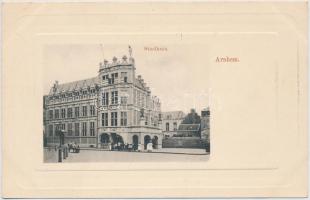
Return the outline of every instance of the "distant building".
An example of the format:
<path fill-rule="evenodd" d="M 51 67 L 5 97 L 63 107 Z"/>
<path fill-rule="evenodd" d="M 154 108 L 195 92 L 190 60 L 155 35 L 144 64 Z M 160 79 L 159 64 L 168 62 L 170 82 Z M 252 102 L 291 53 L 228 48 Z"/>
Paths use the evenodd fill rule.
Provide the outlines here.
<path fill-rule="evenodd" d="M 177 131 L 177 135 L 175 136 L 180 137 L 200 137 L 200 124 L 180 124 L 178 129 Z"/>
<path fill-rule="evenodd" d="M 150 89 L 146 84 L 141 76 L 136 76 L 135 67 L 135 62 L 131 55 L 131 48 L 129 48 L 130 57 L 125 56 L 119 61 L 115 56 L 110 64 L 106 59 L 99 66 L 99 72 L 97 76 L 87 79 L 68 83 L 60 84 L 56 81 L 49 93 L 44 98 L 44 110 L 43 108 L 45 132 L 48 144 L 59 144 L 59 139 L 56 132 L 60 130 L 65 130 L 65 142 L 75 142 L 82 147 L 90 147 L 107 148 L 112 144 L 118 143 L 138 145 L 142 145 L 146 148 L 147 143 L 153 143 L 153 148 L 161 148 L 162 136 L 160 116 L 161 110 L 161 104 L 158 98 L 151 95 Z"/>
<path fill-rule="evenodd" d="M 184 120 L 185 114 L 183 111 L 172 111 L 170 112 L 162 112 L 162 129 L 164 137 L 172 137 L 172 136 L 177 134 L 177 131 L 179 126 L 182 122 Z"/>
<path fill-rule="evenodd" d="M 208 143 L 210 143 L 210 110 L 211 109 L 207 108 L 201 111 L 201 139 L 205 140 Z"/>

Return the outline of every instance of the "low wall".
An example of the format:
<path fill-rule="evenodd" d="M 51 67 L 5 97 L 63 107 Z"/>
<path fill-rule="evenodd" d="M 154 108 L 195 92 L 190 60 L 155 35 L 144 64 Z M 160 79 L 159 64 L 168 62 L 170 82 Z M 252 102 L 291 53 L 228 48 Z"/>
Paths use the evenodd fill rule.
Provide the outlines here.
<path fill-rule="evenodd" d="M 165 148 L 205 148 L 205 142 L 200 139 L 201 138 L 195 137 L 169 137 L 171 138 L 167 138 L 163 139 L 162 143 L 162 147 Z"/>

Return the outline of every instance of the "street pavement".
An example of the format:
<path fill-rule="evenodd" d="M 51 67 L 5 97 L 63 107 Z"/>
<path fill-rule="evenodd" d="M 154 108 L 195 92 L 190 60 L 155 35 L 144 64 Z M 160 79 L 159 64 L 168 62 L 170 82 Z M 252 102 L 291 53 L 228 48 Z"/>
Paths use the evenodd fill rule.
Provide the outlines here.
<path fill-rule="evenodd" d="M 206 153 L 204 149 L 184 149 L 176 148 L 178 149 L 170 148 L 163 148 L 161 149 L 154 150 L 151 152 L 138 152 L 116 151 L 109 151 L 94 149 L 81 149 L 80 153 L 69 153 L 69 156 L 62 162 L 193 162 L 208 161 L 209 157 Z M 44 161 L 47 162 L 56 162 L 53 156 L 46 157 L 46 155 Z M 53 160 L 49 160 L 48 158 L 53 158 Z"/>

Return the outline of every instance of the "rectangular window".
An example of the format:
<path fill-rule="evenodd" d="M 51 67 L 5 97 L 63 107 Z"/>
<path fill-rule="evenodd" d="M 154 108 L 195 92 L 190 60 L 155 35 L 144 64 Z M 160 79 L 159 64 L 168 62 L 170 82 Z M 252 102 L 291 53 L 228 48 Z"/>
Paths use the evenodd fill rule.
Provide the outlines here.
<path fill-rule="evenodd" d="M 82 122 L 82 136 L 86 136 L 87 134 L 87 123 L 86 122 Z"/>
<path fill-rule="evenodd" d="M 72 127 L 72 123 L 68 123 L 68 136 L 72 136 L 73 134 Z"/>
<path fill-rule="evenodd" d="M 110 84 L 114 84 L 116 79 L 118 78 L 118 73 L 114 73 L 112 74 L 111 75 Z"/>
<path fill-rule="evenodd" d="M 79 136 L 80 134 L 80 127 L 79 123 L 75 123 L 75 136 Z"/>
<path fill-rule="evenodd" d="M 127 83 L 127 72 L 121 72 L 121 81 L 122 79 L 124 83 Z"/>
<path fill-rule="evenodd" d="M 55 112 L 55 119 L 59 119 L 59 109 L 56 109 Z"/>
<path fill-rule="evenodd" d="M 66 124 L 61 124 L 61 130 L 65 131 L 66 129 Z"/>
<path fill-rule="evenodd" d="M 108 126 L 108 113 L 102 113 L 102 126 Z"/>
<path fill-rule="evenodd" d="M 83 116 L 87 116 L 87 106 L 83 106 L 82 108 L 82 112 Z"/>
<path fill-rule="evenodd" d="M 118 91 L 112 91 L 112 95 L 111 100 L 112 98 L 111 102 L 112 100 L 111 104 L 113 105 L 118 104 Z"/>
<path fill-rule="evenodd" d="M 108 75 L 103 75 L 102 78 L 103 81 L 105 81 L 109 79 Z"/>
<path fill-rule="evenodd" d="M 53 136 L 53 125 L 49 125 L 48 128 L 48 134 L 49 136 Z"/>
<path fill-rule="evenodd" d="M 72 111 L 73 113 L 72 108 L 68 108 L 67 111 L 67 116 L 68 118 L 72 118 Z"/>
<path fill-rule="evenodd" d="M 53 119 L 53 110 L 49 110 L 49 119 Z"/>
<path fill-rule="evenodd" d="M 90 122 L 90 136 L 95 136 L 95 122 Z"/>
<path fill-rule="evenodd" d="M 121 112 L 121 126 L 127 126 L 127 112 Z"/>
<path fill-rule="evenodd" d="M 75 107 L 75 117 L 79 117 L 79 107 Z"/>
<path fill-rule="evenodd" d="M 111 126 L 117 126 L 117 112 L 111 112 Z"/>
<path fill-rule="evenodd" d="M 107 106 L 109 103 L 109 93 L 107 92 L 103 93 L 102 94 L 102 104 L 103 106 Z"/>
<path fill-rule="evenodd" d="M 66 116 L 66 109 L 64 108 L 62 109 L 61 110 L 61 118 L 65 118 Z"/>
<path fill-rule="evenodd" d="M 90 112 L 91 116 L 94 116 L 95 114 L 95 106 L 94 105 L 90 105 Z"/>

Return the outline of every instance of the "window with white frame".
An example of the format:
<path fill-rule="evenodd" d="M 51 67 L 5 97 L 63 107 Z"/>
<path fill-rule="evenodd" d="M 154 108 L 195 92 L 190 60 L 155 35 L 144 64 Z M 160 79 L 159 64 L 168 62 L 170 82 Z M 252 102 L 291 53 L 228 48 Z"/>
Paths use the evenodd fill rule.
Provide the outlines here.
<path fill-rule="evenodd" d="M 117 126 L 117 112 L 111 112 L 111 126 Z"/>
<path fill-rule="evenodd" d="M 66 116 L 66 110 L 67 109 L 63 108 L 61 110 L 61 118 L 65 118 Z"/>
<path fill-rule="evenodd" d="M 111 104 L 113 105 L 118 104 L 118 91 L 112 91 L 111 95 L 112 93 L 111 97 L 112 95 L 111 100 Z"/>
<path fill-rule="evenodd" d="M 90 112 L 91 116 L 94 116 L 95 114 L 95 106 L 94 105 L 90 105 Z"/>
<path fill-rule="evenodd" d="M 72 136 L 73 134 L 73 129 L 72 131 L 73 128 L 72 123 L 68 123 L 68 136 Z"/>
<path fill-rule="evenodd" d="M 87 116 L 87 106 L 83 106 L 82 109 L 82 116 Z"/>
<path fill-rule="evenodd" d="M 102 126 L 108 126 L 108 113 L 103 113 L 101 114 L 102 116 Z"/>
<path fill-rule="evenodd" d="M 49 119 L 53 119 L 53 110 L 49 110 Z"/>
<path fill-rule="evenodd" d="M 90 136 L 95 136 L 95 122 L 90 122 Z"/>
<path fill-rule="evenodd" d="M 48 132 L 49 134 L 47 135 L 52 136 L 53 136 L 53 125 L 51 123 L 48 127 Z"/>
<path fill-rule="evenodd" d="M 87 134 L 87 122 L 82 122 L 82 136 L 86 136 Z"/>
<path fill-rule="evenodd" d="M 75 107 L 75 117 L 79 117 L 79 109 L 80 111 L 79 107 Z"/>
<path fill-rule="evenodd" d="M 75 123 L 75 136 L 79 136 L 80 134 L 80 124 L 79 123 Z"/>
<path fill-rule="evenodd" d="M 102 105 L 105 106 L 109 105 L 109 93 L 108 92 L 104 92 L 103 94 L 102 92 Z"/>
<path fill-rule="evenodd" d="M 72 112 L 73 114 L 72 108 L 68 108 L 67 111 L 67 116 L 68 118 L 72 118 Z"/>
<path fill-rule="evenodd" d="M 121 125 L 122 126 L 127 126 L 127 112 L 121 112 L 121 123 L 120 121 Z"/>

